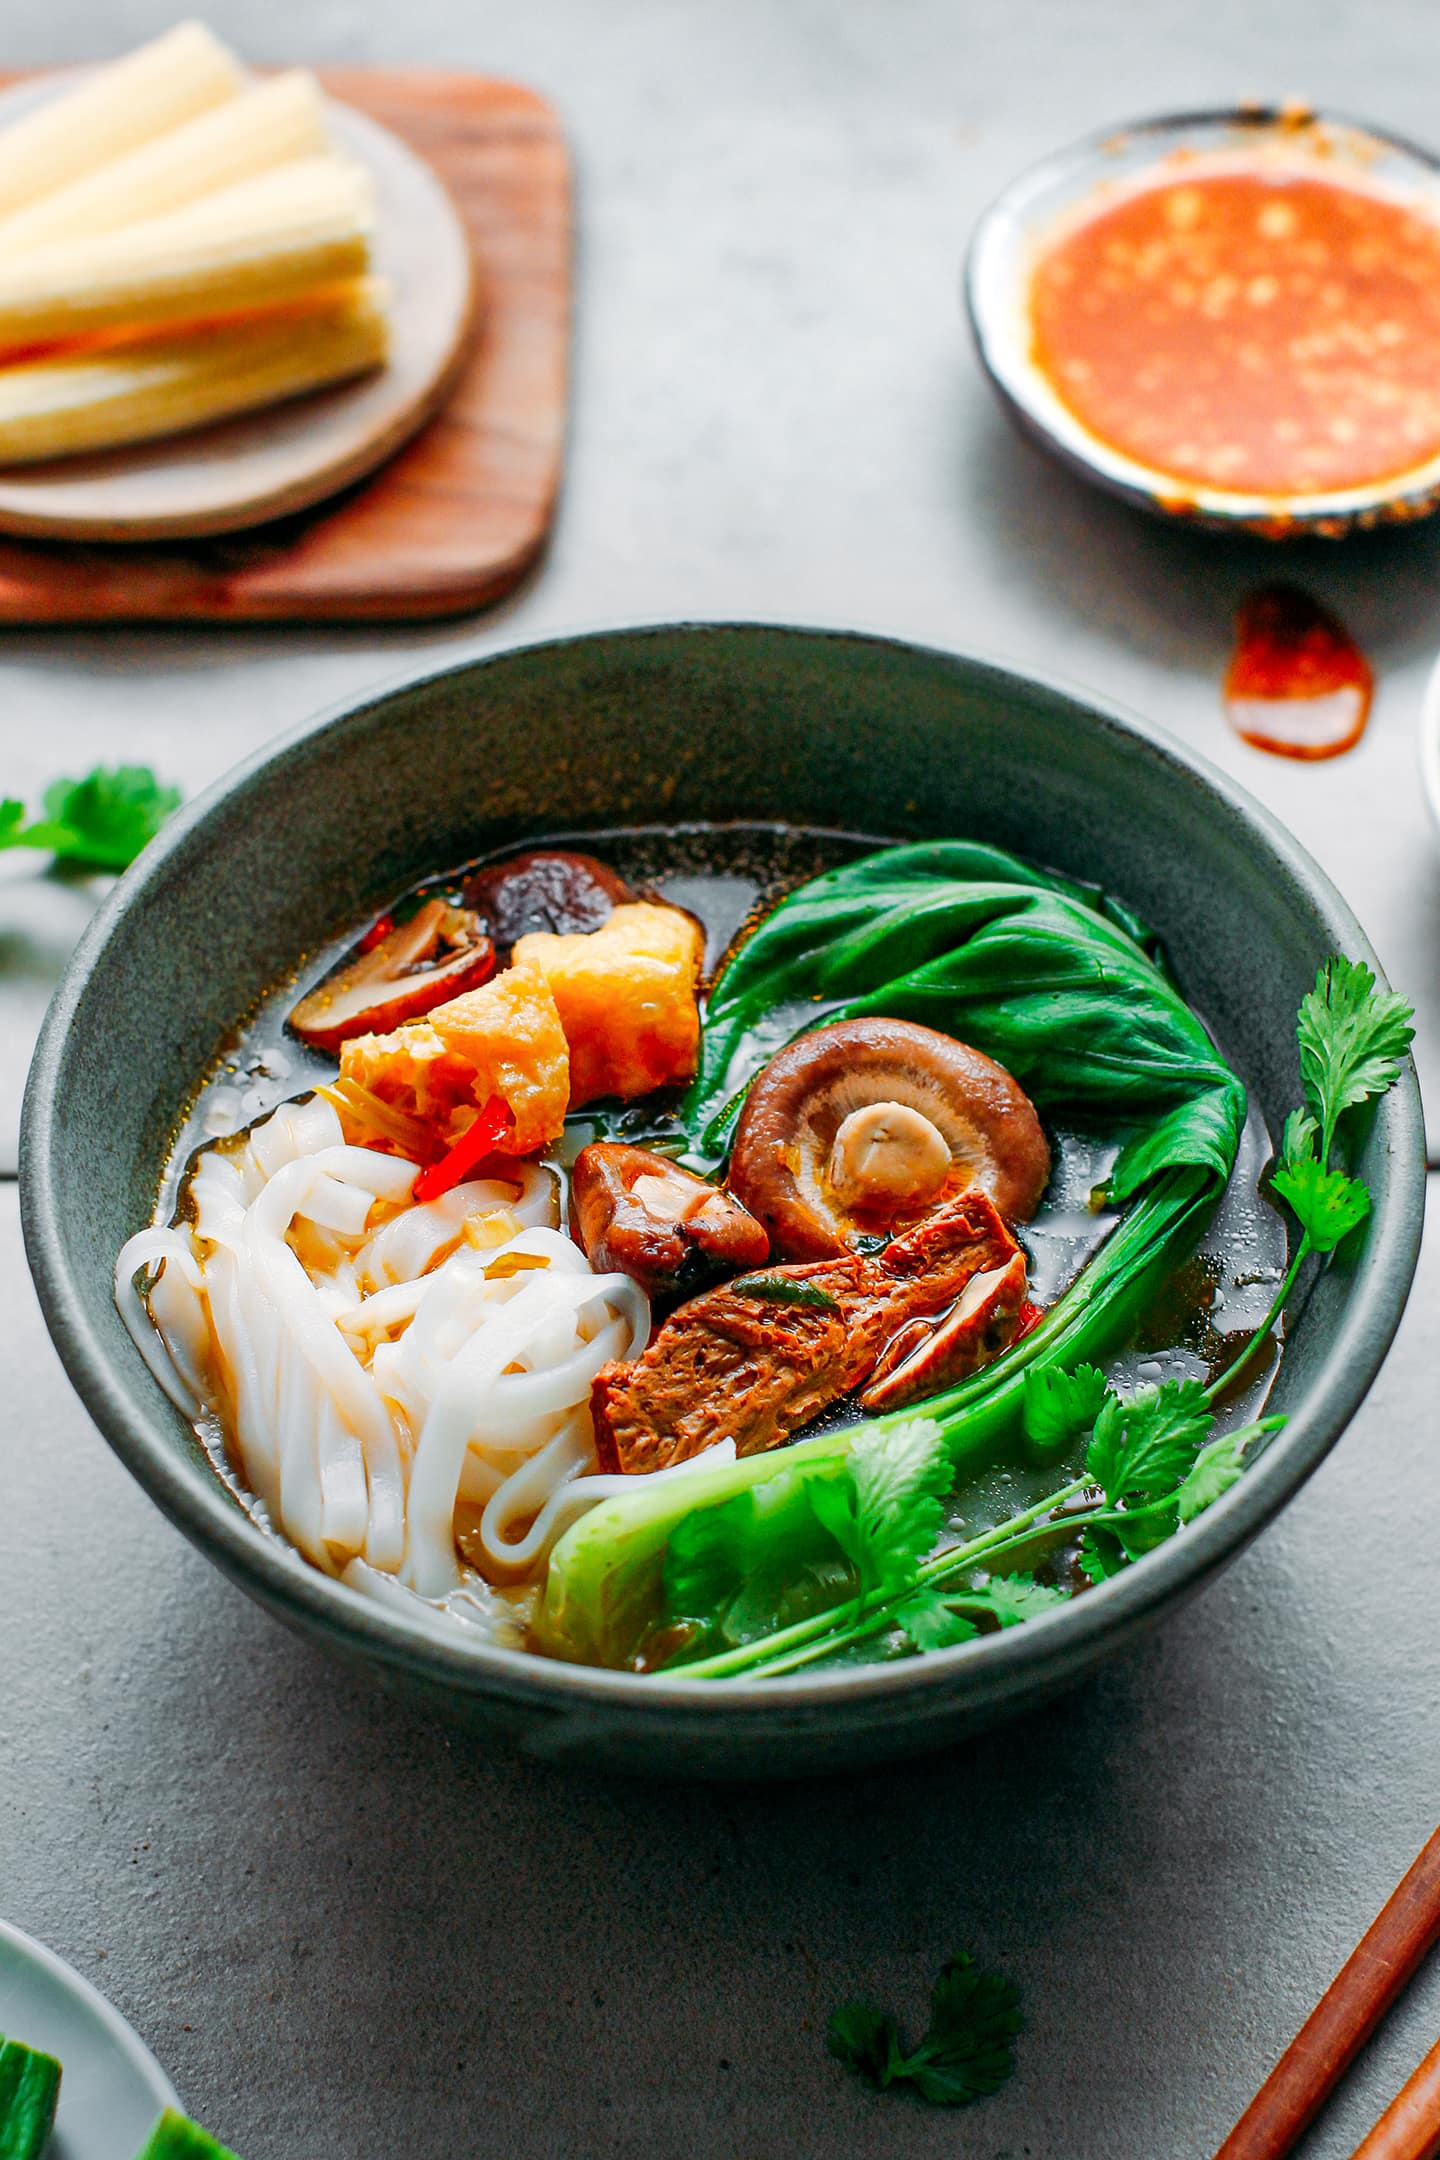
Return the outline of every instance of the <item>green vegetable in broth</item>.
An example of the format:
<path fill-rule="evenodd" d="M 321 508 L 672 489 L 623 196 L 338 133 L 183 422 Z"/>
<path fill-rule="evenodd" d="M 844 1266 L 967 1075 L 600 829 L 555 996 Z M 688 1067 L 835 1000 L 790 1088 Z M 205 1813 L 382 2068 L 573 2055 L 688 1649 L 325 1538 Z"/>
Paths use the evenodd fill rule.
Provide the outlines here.
<path fill-rule="evenodd" d="M 1159 1270 L 1190 1245 L 1237 1144 L 1244 1092 L 1208 1047 L 1190 1066 L 1192 1122 L 1172 1091 L 1151 1134 L 1132 1134 L 1126 1153 L 1153 1161 L 1158 1130 L 1183 1166 L 1165 1168 L 1038 1327 L 995 1365 L 913 1413 L 902 1413 L 602 1503 L 556 1544 L 536 1630 L 542 1647 L 582 1661 L 680 1669 L 690 1678 L 774 1677 L 874 1646 L 873 1655 L 924 1654 L 1042 1614 L 1067 1598 L 1021 1568 L 1079 1536 L 1082 1571 L 1097 1583 L 1129 1566 L 1219 1499 L 1242 1475 L 1247 1455 L 1284 1422 L 1272 1416 L 1217 1434 L 1214 1406 L 1240 1377 L 1258 1343 L 1267 1340 L 1308 1257 L 1324 1259 L 1369 1211 L 1369 1192 L 1329 1159 L 1340 1117 L 1392 1086 L 1410 1039 L 1409 1008 L 1358 964 L 1336 958 L 1323 967 L 1296 1023 L 1308 1109 L 1289 1118 L 1273 1190 L 1294 1212 L 1303 1232 L 1271 1310 L 1232 1369 L 1210 1385 L 1175 1379 L 1122 1396 L 1088 1358 L 1138 1306 Z M 1084 1444 L 1082 1472 L 982 1535 L 937 1550 L 942 1498 L 958 1468 L 992 1446 L 1017 1421 L 1033 1454 L 1054 1460 Z M 692 1109 L 697 1117 L 730 1085 L 743 1054 L 739 1036 L 725 1060 L 706 1061 Z M 1173 994 L 1133 938 L 1160 1016 Z M 1229 1157 L 1207 1162 L 1204 1149 L 1234 1118 Z M 1048 1071 L 1060 1072 L 1058 1035 L 1044 1046 Z M 1141 1028 L 1152 1045 L 1163 1031 L 1154 1014 Z M 767 923 L 741 952 L 736 968 L 764 937 Z M 1132 992 L 1144 980 L 1130 961 Z M 1166 1015 L 1177 1044 L 1185 1030 Z"/>

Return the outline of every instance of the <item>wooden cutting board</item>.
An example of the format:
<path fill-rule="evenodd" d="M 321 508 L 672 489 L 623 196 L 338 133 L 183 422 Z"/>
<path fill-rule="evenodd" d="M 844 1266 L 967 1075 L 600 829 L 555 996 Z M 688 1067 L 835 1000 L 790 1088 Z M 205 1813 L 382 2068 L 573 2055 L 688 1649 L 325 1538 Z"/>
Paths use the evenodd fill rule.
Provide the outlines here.
<path fill-rule="evenodd" d="M 0 539 L 0 623 L 414 619 L 471 611 L 512 590 L 544 546 L 559 485 L 566 419 L 572 248 L 571 180 L 564 134 L 553 108 L 527 88 L 448 71 L 322 70 L 325 88 L 390 127 L 434 165 L 462 212 L 479 264 L 482 315 L 476 341 L 450 400 L 436 419 L 376 475 L 319 508 L 235 535 L 180 543 L 109 545 Z"/>

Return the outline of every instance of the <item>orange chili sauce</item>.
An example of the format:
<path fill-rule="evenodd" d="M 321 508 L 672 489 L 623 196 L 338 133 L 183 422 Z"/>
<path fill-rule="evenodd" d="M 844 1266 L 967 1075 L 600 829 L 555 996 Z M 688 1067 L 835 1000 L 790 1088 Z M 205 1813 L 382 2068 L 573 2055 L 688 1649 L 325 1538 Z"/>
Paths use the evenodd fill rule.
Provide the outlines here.
<path fill-rule="evenodd" d="M 1226 715 L 1243 739 L 1256 748 L 1297 759 L 1316 760 L 1337 756 L 1355 745 L 1364 729 L 1371 706 L 1373 680 L 1370 665 L 1337 618 L 1298 588 L 1276 583 L 1259 589 L 1244 600 L 1237 613 L 1237 643 L 1223 684 Z"/>
<path fill-rule="evenodd" d="M 1368 486 L 1405 473 L 1440 453 L 1440 221 L 1400 202 L 1294 163 L 1207 170 L 1199 159 L 1105 206 L 1054 241 L 1035 268 L 1030 292 L 1034 363 L 1085 430 L 1107 446 L 1181 482 L 1243 494 L 1287 497 Z"/>

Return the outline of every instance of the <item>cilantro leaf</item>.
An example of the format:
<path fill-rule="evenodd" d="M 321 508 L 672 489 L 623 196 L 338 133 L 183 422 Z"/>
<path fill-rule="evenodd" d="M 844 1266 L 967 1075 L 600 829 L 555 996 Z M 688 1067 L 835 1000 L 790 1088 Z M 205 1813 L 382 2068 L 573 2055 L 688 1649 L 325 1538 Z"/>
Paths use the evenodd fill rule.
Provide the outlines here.
<path fill-rule="evenodd" d="M 927 2103 L 946 2106 L 964 2105 L 995 2093 L 1014 2072 L 1014 2041 L 1023 2024 L 1017 1987 L 1001 1975 L 980 1969 L 963 1953 L 946 1964 L 932 1989 L 930 2025 L 913 2054 L 904 2055 L 894 2019 L 862 2003 L 847 2004 L 832 2017 L 827 2033 L 828 2052 L 879 2090 L 907 2080 Z"/>
<path fill-rule="evenodd" d="M 1338 1118 L 1344 1111 L 1386 1091 L 1394 1083 L 1413 1036 L 1412 1007 L 1396 992 L 1378 990 L 1373 972 L 1362 963 L 1335 956 L 1320 967 L 1313 990 L 1302 1001 L 1296 1026 L 1304 1094 L 1321 1127 L 1321 1159 L 1327 1161 Z"/>
<path fill-rule="evenodd" d="M 1308 1110 L 1298 1107 L 1290 1112 L 1282 1131 L 1281 1164 L 1288 1169 L 1294 1169 L 1306 1162 L 1316 1159 L 1316 1144 L 1320 1126 Z"/>
<path fill-rule="evenodd" d="M 66 830 L 68 841 L 56 851 L 77 860 L 116 870 L 126 868 L 153 838 L 181 801 L 178 789 L 162 786 L 148 767 L 126 766 L 109 769 L 98 767 L 78 782 L 57 781 L 46 792 L 43 803 L 49 819 Z"/>
<path fill-rule="evenodd" d="M 1002 1628 L 1016 1625 L 1069 1601 L 1065 1591 L 1037 1583 L 1032 1575 L 1018 1573 L 992 1576 L 981 1594 Z"/>
<path fill-rule="evenodd" d="M 1178 1508 L 1174 1497 L 1170 1496 L 1161 1501 L 1111 1515 L 1108 1519 L 1108 1526 L 1127 1560 L 1133 1562 L 1168 1541 L 1179 1528 Z"/>
<path fill-rule="evenodd" d="M 913 1581 L 919 1565 L 939 1537 L 943 1516 L 941 1501 L 953 1481 L 953 1470 L 940 1427 L 932 1420 L 917 1418 L 886 1428 L 862 1429 L 850 1449 L 848 1479 L 815 1483 L 811 1495 L 813 1510 L 853 1564 L 863 1593 L 900 1590 Z"/>
<path fill-rule="evenodd" d="M 916 1650 L 923 1653 L 950 1647 L 976 1637 L 980 1631 L 974 1621 L 955 1607 L 941 1590 L 927 1587 L 913 1594 L 896 1609 L 895 1620 Z"/>
<path fill-rule="evenodd" d="M 1283 1418 L 1272 1416 L 1212 1439 L 1201 1451 L 1177 1495 L 1179 1521 L 1183 1524 L 1192 1520 L 1218 1499 L 1238 1481 L 1243 1473 L 1246 1453 L 1258 1439 L 1283 1424 Z"/>
<path fill-rule="evenodd" d="M 1108 1393 L 1105 1375 L 1092 1365 L 1082 1364 L 1069 1373 L 1053 1368 L 1029 1368 L 1024 1372 L 1022 1418 L 1025 1434 L 1036 1445 L 1048 1451 L 1068 1447 L 1090 1431 Z"/>
<path fill-rule="evenodd" d="M 903 2070 L 904 2059 L 899 2046 L 898 2033 L 893 2019 L 865 2004 L 856 2002 L 843 2006 L 830 2017 L 826 2041 L 828 2051 L 844 2065 L 883 2092 Z"/>
<path fill-rule="evenodd" d="M 1127 1500 L 1141 1503 L 1166 1496 L 1183 1480 L 1214 1424 L 1200 1381 L 1171 1379 L 1125 1400 L 1111 1394 L 1097 1417 L 1086 1459 L 1087 1472 L 1102 1486 L 1112 1509 Z"/>
<path fill-rule="evenodd" d="M 1330 1252 L 1369 1215 L 1371 1196 L 1364 1183 L 1338 1170 L 1327 1170 L 1312 1156 L 1281 1164 L 1272 1175 L 1272 1189 L 1289 1205 L 1316 1252 Z"/>
<path fill-rule="evenodd" d="M 148 767 L 128 766 L 114 768 L 96 767 L 81 780 L 58 779 L 45 791 L 43 819 L 26 826 L 22 806 L 10 800 L 0 803 L 0 847 L 23 846 L 49 850 L 57 857 L 88 867 L 118 871 L 127 867 L 156 834 L 181 801 L 179 790 L 161 785 Z"/>
<path fill-rule="evenodd" d="M 1018 1573 L 991 1577 L 985 1587 L 955 1590 L 926 1585 L 896 1609 L 895 1618 L 917 1650 L 924 1652 L 947 1647 L 973 1638 L 979 1631 L 978 1621 L 988 1618 L 1003 1628 L 1017 1625 L 1068 1600 L 1068 1593 L 1036 1583 L 1032 1575 Z"/>
<path fill-rule="evenodd" d="M 907 2073 L 927 2100 L 953 2106 L 994 2093 L 1014 2071 L 1013 2041 L 1023 2025 L 1017 1987 L 1001 1975 L 978 1968 L 969 1956 L 963 1953 L 946 1963 L 932 1990 L 930 2028 L 907 2065 Z"/>
<path fill-rule="evenodd" d="M 1102 1525 L 1092 1524 L 1085 1529 L 1080 1544 L 1078 1557 L 1081 1570 L 1093 1586 L 1098 1586 L 1120 1572 L 1128 1562 L 1128 1555 L 1112 1530 Z"/>
<path fill-rule="evenodd" d="M 1253 1431 L 1242 1430 L 1219 1436 L 1204 1448 L 1182 1486 L 1177 1497 L 1180 1522 L 1188 1522 L 1219 1498 L 1238 1481 L 1243 1472 L 1245 1450 L 1254 1436 Z"/>

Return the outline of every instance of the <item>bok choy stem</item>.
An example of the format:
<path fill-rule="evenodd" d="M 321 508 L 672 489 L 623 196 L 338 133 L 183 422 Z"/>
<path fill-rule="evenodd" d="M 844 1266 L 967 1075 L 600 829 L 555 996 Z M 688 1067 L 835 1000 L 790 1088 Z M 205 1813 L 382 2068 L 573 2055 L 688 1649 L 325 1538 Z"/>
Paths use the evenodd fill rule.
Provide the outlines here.
<path fill-rule="evenodd" d="M 888 1594 L 846 1608 L 856 1616 L 849 1626 L 836 1630 L 837 1612 L 833 1607 L 766 1638 L 763 1670 L 768 1673 L 787 1670 L 833 1651 L 837 1632 L 850 1642 L 881 1631 L 890 1624 L 893 1608 L 903 1598 Z M 927 1583 L 942 1580 L 976 1565 L 1034 1528 L 1042 1519 L 1089 1488 L 1090 1478 L 1080 1477 L 1010 1519 L 959 1546 L 949 1548 L 921 1565 L 918 1576 Z M 706 1659 L 685 1663 L 682 1669 L 686 1677 L 717 1677 L 757 1669 L 753 1645 L 744 1645 Z"/>

